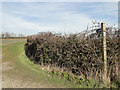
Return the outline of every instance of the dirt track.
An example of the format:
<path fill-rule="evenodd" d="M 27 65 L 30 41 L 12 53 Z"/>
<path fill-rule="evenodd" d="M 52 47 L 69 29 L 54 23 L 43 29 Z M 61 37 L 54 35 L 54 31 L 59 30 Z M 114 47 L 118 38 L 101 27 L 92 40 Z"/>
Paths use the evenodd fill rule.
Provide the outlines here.
<path fill-rule="evenodd" d="M 31 80 L 24 80 L 20 77 L 15 76 L 13 77 L 8 76 L 3 73 L 2 79 L 2 88 L 42 88 L 46 86 L 44 86 L 39 83 L 37 83 Z M 12 71 L 12 67 L 7 66 L 8 63 L 5 64 L 5 63 L 3 63 L 4 65 L 3 66 L 4 70 L 3 68 L 3 72 L 5 71 L 9 71 L 11 69 Z"/>
<path fill-rule="evenodd" d="M 0 78 L 1 80 L 0 81 L 3 81 L 1 82 L 0 83 L 1 84 L 3 85 L 0 87 L 1 89 L 1 87 L 4 88 L 41 88 L 46 87 L 46 86 L 39 84 L 41 83 L 36 82 L 31 79 L 25 79 L 25 77 L 23 80 L 23 76 L 24 77 L 26 76 L 18 75 L 20 76 L 14 75 L 14 74 L 18 72 L 18 70 L 14 68 L 13 62 L 7 61 L 2 60 L 2 57 L 5 57 L 7 55 L 3 55 L 1 54 L 0 58 L 1 62 L 0 60 L 0 67 L 1 73 L 0 71 L 0 76 L 3 76 L 1 77 Z M 9 75 L 9 72 L 14 72 L 13 75 Z"/>

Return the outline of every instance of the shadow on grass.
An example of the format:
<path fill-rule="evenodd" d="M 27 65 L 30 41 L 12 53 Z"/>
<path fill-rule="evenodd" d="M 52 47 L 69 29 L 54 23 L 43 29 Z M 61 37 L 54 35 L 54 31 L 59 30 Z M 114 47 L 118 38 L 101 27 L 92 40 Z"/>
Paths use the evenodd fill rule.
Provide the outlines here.
<path fill-rule="evenodd" d="M 120 81 L 116 82 L 116 84 L 118 87 L 119 89 L 120 87 L 120 82 L 118 82 Z"/>

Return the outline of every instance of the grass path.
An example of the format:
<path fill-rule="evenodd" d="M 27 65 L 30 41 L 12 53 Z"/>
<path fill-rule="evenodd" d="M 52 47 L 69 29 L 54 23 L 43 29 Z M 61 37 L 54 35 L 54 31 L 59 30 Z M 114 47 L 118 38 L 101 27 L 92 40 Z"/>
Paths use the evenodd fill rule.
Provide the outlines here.
<path fill-rule="evenodd" d="M 5 88 L 53 88 L 57 87 L 62 88 L 66 87 L 73 88 L 75 87 L 72 83 L 64 80 L 65 79 L 60 80 L 59 78 L 55 78 L 51 77 L 47 71 L 43 71 L 29 60 L 28 59 L 25 55 L 24 50 L 24 42 L 15 42 L 17 43 L 12 43 L 7 45 L 3 45 L 2 48 L 2 87 Z"/>

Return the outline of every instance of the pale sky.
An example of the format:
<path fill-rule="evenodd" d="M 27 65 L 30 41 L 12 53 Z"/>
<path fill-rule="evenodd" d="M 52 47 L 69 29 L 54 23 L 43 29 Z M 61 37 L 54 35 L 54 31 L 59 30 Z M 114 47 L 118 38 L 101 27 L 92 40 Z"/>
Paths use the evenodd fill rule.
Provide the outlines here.
<path fill-rule="evenodd" d="M 2 2 L 2 31 L 4 32 L 8 32 L 21 33 L 27 35 L 37 34 L 39 32 L 45 31 L 49 31 L 59 33 L 77 33 L 81 31 L 82 30 L 86 29 L 86 28 L 89 22 L 89 25 L 91 25 L 91 21 L 94 20 L 96 20 L 100 22 L 105 22 L 112 25 L 115 24 L 117 25 L 118 21 L 118 3 L 116 2 Z M 65 26 L 65 30 L 64 28 Z"/>

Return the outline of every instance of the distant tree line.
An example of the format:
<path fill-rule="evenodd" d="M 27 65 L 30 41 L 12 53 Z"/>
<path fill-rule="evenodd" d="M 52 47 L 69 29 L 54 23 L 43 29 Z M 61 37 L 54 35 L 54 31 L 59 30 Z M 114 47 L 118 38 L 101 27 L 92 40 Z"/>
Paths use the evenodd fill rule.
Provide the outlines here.
<path fill-rule="evenodd" d="M 5 39 L 6 39 L 19 38 L 26 38 L 26 36 L 20 33 L 18 35 L 14 33 L 4 32 L 6 33 L 2 33 L 0 36 L 0 38 Z"/>

